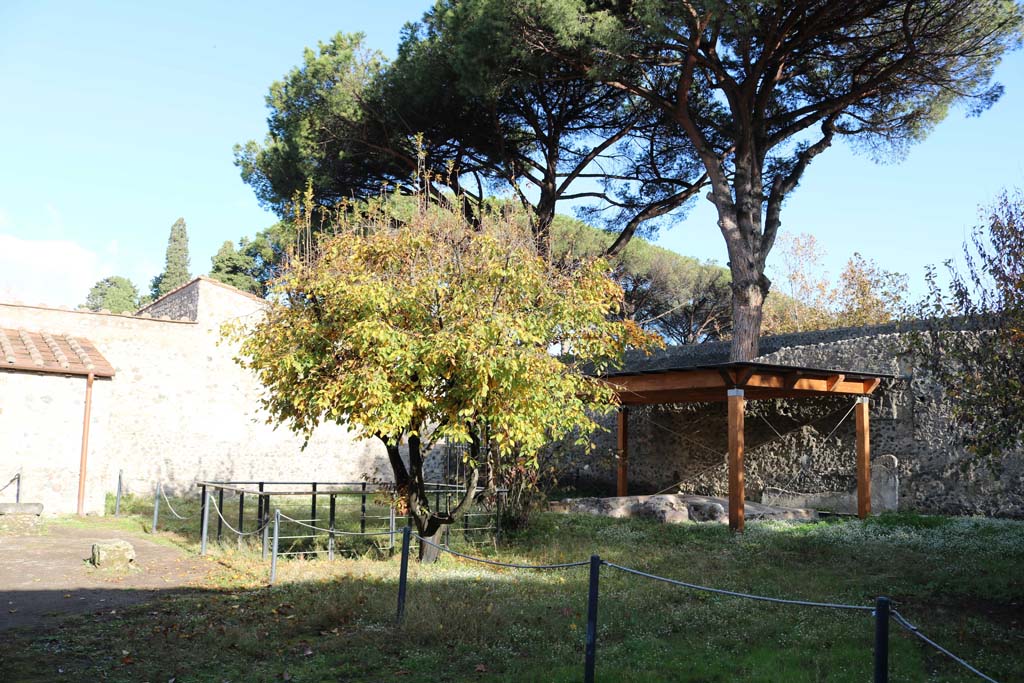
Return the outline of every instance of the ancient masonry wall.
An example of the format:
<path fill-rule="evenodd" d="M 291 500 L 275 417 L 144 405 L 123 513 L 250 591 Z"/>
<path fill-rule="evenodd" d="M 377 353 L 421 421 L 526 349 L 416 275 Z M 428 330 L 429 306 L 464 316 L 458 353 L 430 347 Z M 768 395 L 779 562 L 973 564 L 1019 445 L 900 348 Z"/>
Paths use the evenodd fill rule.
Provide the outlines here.
<path fill-rule="evenodd" d="M 758 359 L 763 362 L 878 372 L 904 378 L 884 382 L 872 396 L 870 409 L 872 457 L 893 454 L 899 461 L 901 508 L 926 513 L 969 514 L 1024 517 L 1024 452 L 1005 457 L 999 464 L 977 459 L 960 446 L 942 390 L 906 351 L 906 337 L 895 332 L 814 344 L 811 334 L 803 345 L 781 348 Z M 746 483 L 748 499 L 759 501 L 766 485 L 796 492 L 851 491 L 855 488 L 855 429 L 851 398 L 748 401 L 746 421 Z M 629 468 L 631 493 L 650 493 L 666 489 L 717 495 L 727 494 L 726 408 L 724 403 L 632 408 L 629 417 Z M 603 420 L 606 432 L 596 434 L 593 454 L 563 463 L 563 483 L 577 483 L 586 490 L 613 491 L 616 471 L 614 417 Z"/>
<path fill-rule="evenodd" d="M 186 492 L 200 479 L 360 481 L 365 477 L 378 480 L 391 479 L 384 448 L 372 440 L 360 440 L 344 426 L 330 425 L 318 429 L 303 450 L 303 440 L 286 429 L 269 426 L 258 402 L 262 389 L 253 375 L 232 362 L 237 349 L 219 338 L 224 321 L 260 315 L 259 301 L 221 284 L 199 279 L 178 292 L 184 302 L 177 308 L 184 321 L 92 313 L 0 303 L 0 326 L 68 333 L 90 339 L 114 366 L 116 377 L 95 381 L 88 458 L 87 512 L 102 513 L 105 495 L 115 490 L 118 470 L 123 470 L 129 490 L 149 495 L 156 480 L 163 481 L 172 491 Z M 75 511 L 85 391 L 85 378 L 0 371 L 0 486 L 18 470 L 23 474 L 22 502 L 43 502 L 47 513 Z M 0 501 L 13 501 L 13 486 L 0 494 Z"/>

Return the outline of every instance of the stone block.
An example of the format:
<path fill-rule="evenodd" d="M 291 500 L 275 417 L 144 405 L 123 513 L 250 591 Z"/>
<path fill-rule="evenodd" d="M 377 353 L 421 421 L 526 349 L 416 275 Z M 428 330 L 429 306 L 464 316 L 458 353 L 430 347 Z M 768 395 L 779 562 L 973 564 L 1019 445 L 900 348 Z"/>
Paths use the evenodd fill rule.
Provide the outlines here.
<path fill-rule="evenodd" d="M 0 503 L 0 515 L 31 515 L 38 516 L 42 514 L 44 506 L 40 503 Z"/>
<path fill-rule="evenodd" d="M 119 539 L 111 539 L 98 542 L 92 545 L 91 563 L 98 568 L 125 570 L 133 567 L 136 557 L 135 550 L 129 542 Z"/>
<path fill-rule="evenodd" d="M 680 501 L 678 496 L 655 495 L 648 498 L 636 506 L 636 515 L 653 519 L 663 523 L 680 523 L 689 521 L 690 517 L 687 506 L 684 502 Z"/>
<path fill-rule="evenodd" d="M 718 502 L 710 501 L 694 501 L 689 503 L 688 508 L 689 518 L 696 522 L 728 522 L 728 514 L 724 506 Z"/>

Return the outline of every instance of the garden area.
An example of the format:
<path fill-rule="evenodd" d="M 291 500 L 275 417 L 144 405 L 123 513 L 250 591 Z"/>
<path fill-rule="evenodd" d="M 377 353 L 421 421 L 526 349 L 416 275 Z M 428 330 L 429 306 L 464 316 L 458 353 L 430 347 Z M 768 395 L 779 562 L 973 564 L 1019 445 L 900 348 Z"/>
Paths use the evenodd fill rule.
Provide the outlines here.
<path fill-rule="evenodd" d="M 313 560 L 296 557 L 278 562 L 277 584 L 270 586 L 258 545 L 239 545 L 232 534 L 208 547 L 206 577 L 195 585 L 131 606 L 68 618 L 55 627 L 5 632 L 4 678 L 14 681 L 93 680 L 124 681 L 579 681 L 583 674 L 588 578 L 586 565 L 546 571 L 497 568 L 444 553 L 436 564 L 410 563 L 404 620 L 395 623 L 400 559 L 368 548 L 360 555 Z M 669 524 L 541 512 L 524 531 L 504 534 L 499 544 L 465 544 L 453 533 L 451 548 L 495 561 L 525 564 L 557 564 L 584 561 L 595 553 L 608 562 L 687 582 L 781 598 L 871 606 L 877 596 L 891 596 L 894 607 L 924 633 L 996 680 L 1013 681 L 1024 676 L 1019 650 L 1024 639 L 1024 582 L 1018 570 L 1024 560 L 1024 523 L 1006 520 L 898 515 L 794 524 L 755 522 L 740 536 L 717 524 Z M 871 613 L 756 602 L 668 585 L 602 567 L 597 638 L 597 681 L 863 681 L 871 678 L 874 623 Z M 892 622 L 889 675 L 893 681 L 968 681 L 973 675 Z M 186 521 L 169 518 L 155 538 L 194 559 L 198 553 L 197 500 L 170 499 Z M 128 499 L 119 518 L 47 523 L 94 525 L 106 535 L 146 532 L 151 523 L 152 502 Z"/>

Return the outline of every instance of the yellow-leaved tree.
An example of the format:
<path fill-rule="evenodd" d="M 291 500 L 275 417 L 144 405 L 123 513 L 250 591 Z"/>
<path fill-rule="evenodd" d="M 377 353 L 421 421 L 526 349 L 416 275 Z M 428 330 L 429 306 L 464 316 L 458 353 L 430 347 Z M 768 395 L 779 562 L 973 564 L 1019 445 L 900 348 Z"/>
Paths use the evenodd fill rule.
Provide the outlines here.
<path fill-rule="evenodd" d="M 385 444 L 396 484 L 419 535 L 432 540 L 469 505 L 485 456 L 490 466 L 536 466 L 536 452 L 550 440 L 595 430 L 595 416 L 616 406 L 615 392 L 596 375 L 616 365 L 626 348 L 657 344 L 655 336 L 618 317 L 623 295 L 601 258 L 556 267 L 539 256 L 522 219 L 508 213 L 486 216 L 480 225 L 470 226 L 462 216 L 417 197 L 397 212 L 389 203 L 339 214 L 336 226 L 311 249 L 294 256 L 272 288 L 266 316 L 254 325 L 232 331 L 242 341 L 239 362 L 255 371 L 267 389 L 264 405 L 273 420 L 307 435 L 321 422 L 344 423 Z M 466 493 L 452 511 L 433 510 L 425 490 L 424 457 L 439 440 L 468 444 Z M 433 560 L 437 552 L 421 543 L 420 560 Z M 407 460 L 403 459 L 399 445 L 407 446 Z"/>

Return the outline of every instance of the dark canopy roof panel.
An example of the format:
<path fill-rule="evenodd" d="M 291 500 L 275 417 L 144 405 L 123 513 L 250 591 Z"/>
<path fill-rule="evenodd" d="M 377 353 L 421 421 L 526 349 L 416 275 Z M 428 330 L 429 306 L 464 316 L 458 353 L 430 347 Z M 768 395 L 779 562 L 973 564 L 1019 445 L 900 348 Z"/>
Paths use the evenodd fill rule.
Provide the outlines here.
<path fill-rule="evenodd" d="M 871 394 L 883 379 L 893 379 L 894 375 L 751 362 L 728 362 L 684 367 L 674 367 L 608 374 L 603 377 L 616 388 L 622 405 L 725 401 L 730 389 L 742 389 L 746 399 L 794 398 L 821 395 L 845 395 L 862 396 Z"/>

